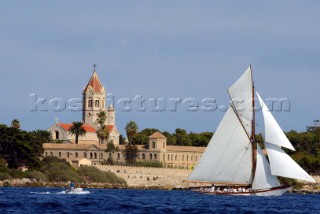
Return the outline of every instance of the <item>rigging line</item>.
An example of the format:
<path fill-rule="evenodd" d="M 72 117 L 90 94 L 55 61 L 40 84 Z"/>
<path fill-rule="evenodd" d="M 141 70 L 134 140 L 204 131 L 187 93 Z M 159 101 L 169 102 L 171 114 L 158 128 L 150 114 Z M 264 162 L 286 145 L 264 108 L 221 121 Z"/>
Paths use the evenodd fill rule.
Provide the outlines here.
<path fill-rule="evenodd" d="M 237 112 L 235 107 L 233 101 L 230 101 L 233 103 L 231 104 L 230 105 L 233 111 L 236 115 L 239 121 L 242 126 L 242 127 L 244 130 L 249 140 L 251 140 L 251 139 L 245 128 L 244 124 L 243 124 L 239 115 Z M 231 96 L 229 92 L 229 91 L 228 89 L 228 93 L 231 99 Z"/>

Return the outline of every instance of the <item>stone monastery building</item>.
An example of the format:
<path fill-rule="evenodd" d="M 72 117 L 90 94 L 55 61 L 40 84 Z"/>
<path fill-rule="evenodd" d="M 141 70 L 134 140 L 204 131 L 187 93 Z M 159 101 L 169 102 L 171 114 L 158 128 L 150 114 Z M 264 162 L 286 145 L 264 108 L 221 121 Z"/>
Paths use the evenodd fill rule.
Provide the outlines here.
<path fill-rule="evenodd" d="M 79 138 L 78 144 L 75 144 L 75 136 L 70 135 L 68 132 L 73 123 L 61 123 L 58 121 L 47 130 L 52 133 L 53 139 L 63 143 L 47 143 L 43 144 L 44 150 L 44 156 L 54 156 L 65 159 L 75 166 L 86 165 L 97 165 L 106 161 L 111 155 L 114 162 L 119 164 L 125 162 L 123 154 L 126 145 L 119 145 L 119 137 L 120 135 L 116 126 L 115 114 L 115 110 L 111 104 L 106 109 L 106 92 L 95 70 L 83 92 L 83 100 L 82 119 L 84 123 L 83 127 L 86 131 L 86 135 Z M 148 146 L 137 145 L 139 157 L 137 161 L 156 161 L 161 162 L 167 166 L 183 168 L 187 169 L 193 167 L 197 162 L 204 151 L 205 147 L 177 146 L 169 146 L 166 141 L 166 137 L 159 132 L 157 132 L 149 136 Z M 107 117 L 105 124 L 109 133 L 109 137 L 106 142 L 112 141 L 119 150 L 112 154 L 106 151 L 106 143 L 99 144 L 99 140 L 96 133 L 99 126 L 97 122 L 97 113 L 105 110 Z"/>

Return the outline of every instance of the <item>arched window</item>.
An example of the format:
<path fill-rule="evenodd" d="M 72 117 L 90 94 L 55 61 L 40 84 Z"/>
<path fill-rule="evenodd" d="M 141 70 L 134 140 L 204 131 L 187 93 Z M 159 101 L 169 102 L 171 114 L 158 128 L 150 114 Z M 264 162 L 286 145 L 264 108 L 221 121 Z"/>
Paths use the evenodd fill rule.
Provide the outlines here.
<path fill-rule="evenodd" d="M 165 162 L 165 154 L 163 154 L 163 159 Z"/>
<path fill-rule="evenodd" d="M 152 154 L 150 154 L 150 160 L 152 160 Z"/>
<path fill-rule="evenodd" d="M 91 151 L 90 153 L 90 159 L 94 158 L 93 157 L 93 155 Z"/>
<path fill-rule="evenodd" d="M 99 100 L 95 100 L 95 107 L 99 107 Z"/>
<path fill-rule="evenodd" d="M 95 151 L 94 155 L 94 159 L 97 159 L 97 153 Z"/>
<path fill-rule="evenodd" d="M 191 156 L 191 161 L 193 161 L 193 156 Z"/>
<path fill-rule="evenodd" d="M 75 157 L 78 158 L 78 152 L 75 152 Z"/>
<path fill-rule="evenodd" d="M 154 154 L 154 159 L 157 160 L 157 154 Z"/>
<path fill-rule="evenodd" d="M 120 153 L 118 153 L 117 158 L 120 159 Z"/>
<path fill-rule="evenodd" d="M 103 153 L 100 153 L 100 159 L 103 159 Z"/>
<path fill-rule="evenodd" d="M 171 161 L 173 161 L 173 154 L 171 154 Z"/>
<path fill-rule="evenodd" d="M 67 158 L 69 158 L 70 154 L 71 153 L 67 152 Z"/>
<path fill-rule="evenodd" d="M 94 100 L 90 99 L 88 101 L 88 107 L 93 107 L 93 101 Z"/>
<path fill-rule="evenodd" d="M 155 148 L 155 142 L 153 140 L 152 144 L 152 148 Z"/>
<path fill-rule="evenodd" d="M 177 153 L 175 156 L 175 161 L 177 161 Z"/>
<path fill-rule="evenodd" d="M 59 158 L 61 158 L 61 152 L 59 152 Z"/>
<path fill-rule="evenodd" d="M 167 158 L 167 160 L 170 160 L 170 155 L 168 153 Z"/>
<path fill-rule="evenodd" d="M 57 130 L 55 130 L 55 139 L 59 140 L 59 131 Z"/>
<path fill-rule="evenodd" d="M 145 155 L 146 154 L 142 153 L 142 159 L 145 160 Z"/>
<path fill-rule="evenodd" d="M 182 155 L 182 161 L 184 161 L 184 155 Z"/>
<path fill-rule="evenodd" d="M 187 161 L 189 161 L 189 156 L 187 154 Z"/>
<path fill-rule="evenodd" d="M 84 158 L 88 157 L 87 156 L 87 153 L 85 151 L 84 153 Z"/>

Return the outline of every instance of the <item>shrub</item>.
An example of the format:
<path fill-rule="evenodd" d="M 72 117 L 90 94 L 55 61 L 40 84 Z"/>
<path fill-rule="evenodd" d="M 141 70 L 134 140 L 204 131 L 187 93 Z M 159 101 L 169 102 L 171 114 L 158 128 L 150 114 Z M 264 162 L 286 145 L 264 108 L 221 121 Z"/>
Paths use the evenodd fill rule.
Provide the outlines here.
<path fill-rule="evenodd" d="M 3 180 L 7 180 L 12 178 L 10 174 L 6 173 L 0 172 L 0 180 L 2 181 Z"/>
<path fill-rule="evenodd" d="M 27 173 L 27 177 L 31 179 L 36 179 L 38 181 L 47 181 L 48 179 L 46 175 L 39 171 L 38 171 L 32 170 L 34 171 L 28 171 Z"/>
<path fill-rule="evenodd" d="M 65 182 L 68 181 L 73 180 L 77 182 L 83 182 L 83 179 L 69 163 L 64 159 L 60 159 L 56 157 L 45 157 L 43 160 L 43 165 L 41 169 L 41 172 L 47 175 L 49 181 L 53 181 L 51 182 L 57 181 L 57 182 L 61 181 Z"/>
<path fill-rule="evenodd" d="M 85 179 L 91 182 L 107 182 L 107 179 L 105 173 L 93 166 L 81 166 L 78 170 L 79 174 L 85 177 Z"/>
<path fill-rule="evenodd" d="M 110 172 L 104 172 L 100 170 L 93 166 L 81 166 L 78 170 L 79 174 L 85 177 L 86 180 L 92 182 L 101 182 L 115 184 L 125 184 L 126 186 L 126 181 L 123 179 L 115 175 L 114 173 Z"/>
<path fill-rule="evenodd" d="M 19 179 L 28 177 L 27 176 L 27 173 L 20 170 L 17 170 L 15 169 L 10 171 L 12 172 L 10 173 L 12 177 L 13 178 Z"/>
<path fill-rule="evenodd" d="M 116 184 L 120 184 L 127 185 L 126 181 L 122 178 L 118 177 L 117 175 L 112 172 L 105 172 L 107 178 L 107 182 L 115 184 L 116 182 Z"/>
<path fill-rule="evenodd" d="M 142 162 L 137 162 L 134 164 L 135 166 L 144 167 L 149 167 L 160 168 L 164 167 L 162 163 L 157 161 L 140 161 Z"/>

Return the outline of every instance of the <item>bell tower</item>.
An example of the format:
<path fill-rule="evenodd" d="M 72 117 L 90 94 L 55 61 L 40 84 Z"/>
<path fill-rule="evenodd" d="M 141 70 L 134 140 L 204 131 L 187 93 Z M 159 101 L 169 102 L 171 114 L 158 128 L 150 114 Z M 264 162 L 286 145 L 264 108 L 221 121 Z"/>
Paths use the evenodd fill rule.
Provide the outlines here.
<path fill-rule="evenodd" d="M 82 118 L 83 122 L 90 125 L 96 129 L 97 129 L 99 125 L 97 122 L 97 114 L 101 111 L 106 111 L 105 106 L 105 97 L 106 93 L 104 88 L 100 81 L 98 76 L 96 72 L 96 66 L 95 64 L 93 65 L 94 69 L 93 73 L 88 83 L 84 89 L 83 92 L 83 101 Z"/>

